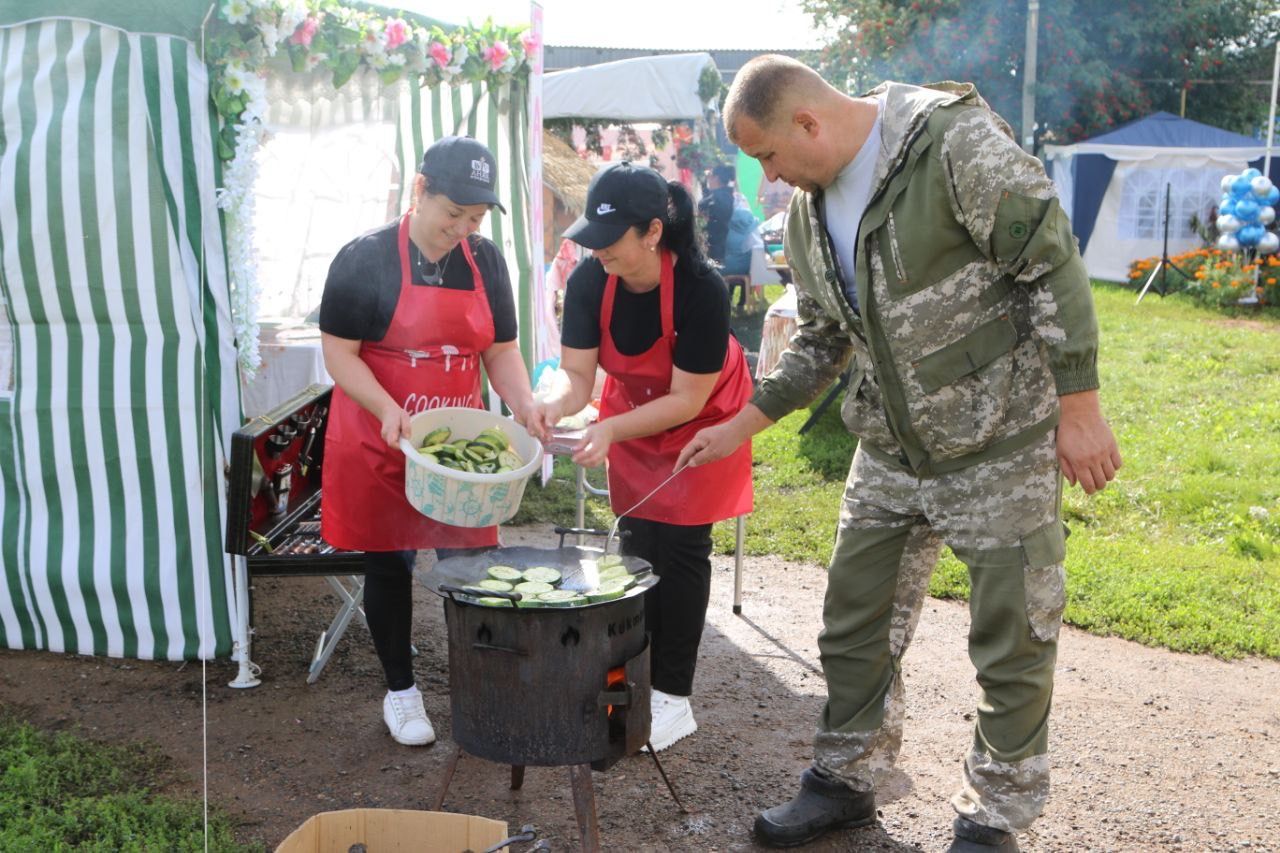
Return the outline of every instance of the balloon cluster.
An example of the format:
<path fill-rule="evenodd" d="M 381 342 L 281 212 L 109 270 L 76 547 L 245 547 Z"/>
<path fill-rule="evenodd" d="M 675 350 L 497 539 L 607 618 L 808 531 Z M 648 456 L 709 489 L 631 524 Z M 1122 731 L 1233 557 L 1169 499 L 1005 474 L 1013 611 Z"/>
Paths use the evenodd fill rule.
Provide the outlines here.
<path fill-rule="evenodd" d="M 1251 168 L 1238 175 L 1225 175 L 1221 184 L 1223 196 L 1219 206 L 1216 225 L 1220 235 L 1216 246 L 1225 251 L 1236 251 L 1256 247 L 1258 254 L 1270 254 L 1280 249 L 1280 236 L 1266 229 L 1276 220 L 1276 207 L 1280 200 L 1280 191 L 1271 180 L 1256 169 Z"/>

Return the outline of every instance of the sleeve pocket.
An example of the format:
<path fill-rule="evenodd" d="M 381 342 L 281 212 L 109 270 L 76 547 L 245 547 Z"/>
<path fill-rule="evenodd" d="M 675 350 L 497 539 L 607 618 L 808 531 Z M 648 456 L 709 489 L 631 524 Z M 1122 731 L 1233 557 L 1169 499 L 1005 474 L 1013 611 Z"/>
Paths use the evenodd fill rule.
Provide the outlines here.
<path fill-rule="evenodd" d="M 1065 261 L 1074 245 L 1070 235 L 1070 227 L 1057 198 L 1041 199 L 1005 192 L 997 208 L 991 238 L 991 249 L 998 264 L 1009 274 L 1015 277 L 1028 267 L 1043 263 L 1056 267 Z"/>
<path fill-rule="evenodd" d="M 1017 330 L 1006 314 L 978 328 L 963 338 L 918 360 L 915 364 L 917 379 L 926 393 L 932 393 L 985 366 L 1013 349 L 1018 339 Z"/>

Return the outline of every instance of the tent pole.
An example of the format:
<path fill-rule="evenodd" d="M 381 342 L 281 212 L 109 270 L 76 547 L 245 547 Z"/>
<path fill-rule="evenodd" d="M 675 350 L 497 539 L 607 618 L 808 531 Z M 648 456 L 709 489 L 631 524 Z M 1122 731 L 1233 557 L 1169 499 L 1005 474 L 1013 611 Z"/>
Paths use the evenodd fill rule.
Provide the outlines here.
<path fill-rule="evenodd" d="M 1273 65 L 1273 73 L 1267 133 L 1266 153 L 1264 159 L 1262 173 L 1271 178 L 1271 162 L 1277 105 L 1277 92 L 1280 81 L 1280 39 L 1275 43 L 1275 57 Z"/>
<path fill-rule="evenodd" d="M 1037 40 L 1038 32 L 1039 0 L 1028 0 L 1022 97 L 1022 142 L 1024 150 L 1034 154 L 1035 102 L 1035 93 L 1037 73 Z"/>
<path fill-rule="evenodd" d="M 249 623 L 249 582 L 247 564 L 247 557 L 238 555 L 233 557 L 234 571 L 234 584 L 236 603 L 236 623 L 234 627 L 233 648 L 232 659 L 238 662 L 237 677 L 227 685 L 233 688 L 250 688 L 258 686 L 260 682 L 255 672 L 256 668 L 251 659 L 251 637 L 252 629 Z"/>

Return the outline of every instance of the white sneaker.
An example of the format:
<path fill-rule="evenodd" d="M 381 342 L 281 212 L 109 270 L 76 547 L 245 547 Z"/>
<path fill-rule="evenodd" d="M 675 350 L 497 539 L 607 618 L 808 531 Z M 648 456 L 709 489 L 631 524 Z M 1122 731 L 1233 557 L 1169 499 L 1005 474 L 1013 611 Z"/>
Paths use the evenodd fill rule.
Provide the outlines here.
<path fill-rule="evenodd" d="M 398 695 L 388 692 L 383 703 L 384 720 L 394 740 L 403 745 L 418 746 L 431 744 L 437 739 L 425 710 L 421 693 L 415 689 L 411 694 Z"/>
<path fill-rule="evenodd" d="M 649 742 L 655 752 L 663 751 L 678 741 L 694 733 L 698 729 L 692 713 L 689 698 L 676 696 L 654 689 L 651 694 L 651 730 Z"/>

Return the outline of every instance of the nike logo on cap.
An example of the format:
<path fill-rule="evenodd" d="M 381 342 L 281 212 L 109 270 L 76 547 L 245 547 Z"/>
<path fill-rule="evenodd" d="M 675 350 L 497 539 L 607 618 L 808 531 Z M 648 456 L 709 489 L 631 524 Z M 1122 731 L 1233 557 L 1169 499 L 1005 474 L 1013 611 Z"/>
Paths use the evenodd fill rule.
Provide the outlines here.
<path fill-rule="evenodd" d="M 601 203 L 596 210 L 597 215 L 604 215 L 615 212 L 615 210 L 611 204 L 607 203 Z"/>

